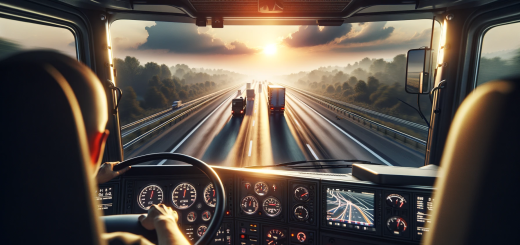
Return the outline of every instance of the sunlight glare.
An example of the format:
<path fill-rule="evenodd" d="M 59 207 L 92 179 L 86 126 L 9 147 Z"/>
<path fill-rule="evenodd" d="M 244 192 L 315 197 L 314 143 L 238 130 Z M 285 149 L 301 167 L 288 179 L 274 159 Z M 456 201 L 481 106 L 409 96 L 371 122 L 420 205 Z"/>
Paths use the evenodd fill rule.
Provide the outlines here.
<path fill-rule="evenodd" d="M 277 51 L 277 49 L 276 44 L 269 44 L 271 45 L 267 45 L 264 49 L 265 50 L 263 50 L 266 55 L 274 55 Z"/>

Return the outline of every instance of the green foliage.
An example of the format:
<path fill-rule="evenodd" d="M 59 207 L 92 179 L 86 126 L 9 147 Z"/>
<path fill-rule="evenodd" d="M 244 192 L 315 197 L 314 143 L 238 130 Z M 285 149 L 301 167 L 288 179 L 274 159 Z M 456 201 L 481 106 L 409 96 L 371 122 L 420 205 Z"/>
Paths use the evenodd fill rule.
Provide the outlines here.
<path fill-rule="evenodd" d="M 334 93 L 335 92 L 335 88 L 331 85 L 329 85 L 326 90 L 328 93 Z"/>

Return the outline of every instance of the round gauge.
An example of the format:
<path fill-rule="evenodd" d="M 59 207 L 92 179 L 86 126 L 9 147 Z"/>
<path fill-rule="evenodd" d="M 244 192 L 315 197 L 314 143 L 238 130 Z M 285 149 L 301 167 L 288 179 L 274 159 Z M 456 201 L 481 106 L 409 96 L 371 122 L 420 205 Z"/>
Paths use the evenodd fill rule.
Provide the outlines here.
<path fill-rule="evenodd" d="M 251 187 L 251 184 L 249 182 L 245 182 L 244 185 L 244 186 L 248 191 Z"/>
<path fill-rule="evenodd" d="M 207 226 L 202 225 L 198 227 L 197 231 L 197 235 L 200 237 L 206 232 L 207 228 Z"/>
<path fill-rule="evenodd" d="M 196 190 L 194 186 L 188 183 L 180 183 L 182 184 L 177 185 L 173 191 L 172 194 L 172 201 L 175 207 L 179 209 L 186 209 L 192 206 L 195 202 L 197 193 L 196 194 Z"/>
<path fill-rule="evenodd" d="M 395 234 L 396 234 L 398 235 L 407 230 L 407 225 L 406 221 L 402 218 L 397 216 L 396 216 L 389 218 L 387 221 L 387 228 Z"/>
<path fill-rule="evenodd" d="M 269 189 L 268 185 L 264 182 L 257 182 L 254 187 L 254 189 L 255 193 L 259 195 L 259 196 L 263 196 L 267 194 Z"/>
<path fill-rule="evenodd" d="M 294 195 L 295 193 L 295 198 L 300 201 L 306 201 L 310 198 L 309 193 L 307 189 L 303 187 L 297 187 L 295 190 Z"/>
<path fill-rule="evenodd" d="M 304 232 L 300 232 L 296 235 L 298 236 L 296 236 L 298 241 L 303 243 L 304 241 L 305 243 L 306 237 L 306 236 Z"/>
<path fill-rule="evenodd" d="M 258 209 L 258 202 L 256 198 L 252 196 L 247 196 L 243 198 L 241 202 L 241 208 L 243 211 L 245 213 L 250 215 L 255 213 Z"/>
<path fill-rule="evenodd" d="M 147 210 L 152 206 L 150 205 L 157 205 L 163 203 L 163 190 L 157 185 L 148 185 L 142 189 L 138 197 L 138 204 L 142 209 Z"/>
<path fill-rule="evenodd" d="M 211 219 L 212 215 L 210 211 L 204 211 L 202 214 L 202 220 L 205 221 L 209 221 Z"/>
<path fill-rule="evenodd" d="M 309 214 L 307 209 L 303 206 L 296 206 L 294 209 L 294 214 L 295 218 L 299 221 L 305 221 L 309 218 Z"/>
<path fill-rule="evenodd" d="M 268 216 L 273 217 L 277 216 L 280 214 L 281 210 L 281 204 L 279 200 L 274 197 L 268 197 L 270 198 L 266 198 L 263 203 L 263 209 Z"/>
<path fill-rule="evenodd" d="M 204 193 L 204 200 L 207 205 L 211 207 L 215 207 L 216 203 L 216 198 L 215 189 L 213 185 L 214 184 L 210 184 L 205 188 Z"/>
<path fill-rule="evenodd" d="M 197 214 L 196 213 L 192 211 L 193 212 L 189 212 L 187 216 L 187 220 L 190 222 L 194 222 L 197 218 Z"/>
<path fill-rule="evenodd" d="M 273 229 L 268 231 L 266 239 L 267 244 L 271 245 L 275 245 L 284 244 L 285 242 L 285 234 L 281 231 L 277 229 Z"/>
<path fill-rule="evenodd" d="M 391 194 L 387 196 L 386 201 L 387 205 L 388 205 L 395 208 L 402 208 L 405 203 L 406 205 L 406 200 L 403 196 L 396 194 Z"/>

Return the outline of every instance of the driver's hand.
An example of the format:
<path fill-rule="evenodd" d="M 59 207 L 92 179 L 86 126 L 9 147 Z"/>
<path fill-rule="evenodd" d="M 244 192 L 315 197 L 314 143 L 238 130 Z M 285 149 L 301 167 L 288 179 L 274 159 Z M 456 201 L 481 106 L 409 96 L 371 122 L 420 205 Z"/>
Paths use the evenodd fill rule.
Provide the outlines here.
<path fill-rule="evenodd" d="M 97 179 L 98 184 L 103 184 L 124 173 L 130 169 L 131 168 L 130 166 L 118 171 L 114 171 L 113 168 L 115 165 L 119 163 L 120 162 L 107 162 L 102 164 L 96 176 L 96 181 Z"/>
<path fill-rule="evenodd" d="M 149 209 L 148 211 L 148 215 L 142 215 L 139 217 L 139 221 L 140 221 L 143 227 L 149 230 L 153 230 L 156 228 L 156 224 L 162 221 L 172 221 L 177 224 L 178 219 L 178 215 L 176 211 L 175 211 L 171 208 L 163 204 L 158 204 L 160 205 L 152 205 Z"/>

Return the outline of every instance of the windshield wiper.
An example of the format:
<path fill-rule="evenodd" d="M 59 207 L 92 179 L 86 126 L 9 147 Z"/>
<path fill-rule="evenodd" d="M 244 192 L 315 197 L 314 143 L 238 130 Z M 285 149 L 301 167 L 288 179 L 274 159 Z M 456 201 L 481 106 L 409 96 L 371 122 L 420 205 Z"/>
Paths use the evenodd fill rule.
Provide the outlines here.
<path fill-rule="evenodd" d="M 335 159 L 324 159 L 320 160 L 309 160 L 289 162 L 271 165 L 267 165 L 249 166 L 245 168 L 259 168 L 282 167 L 287 167 L 295 169 L 305 169 L 328 168 L 351 168 L 353 163 L 372 164 L 377 165 L 381 165 L 379 164 L 364 160 L 355 160 Z M 320 162 L 346 162 L 349 164 L 326 164 L 324 165 L 320 164 L 304 166 L 293 166 L 305 163 L 318 163 Z"/>

